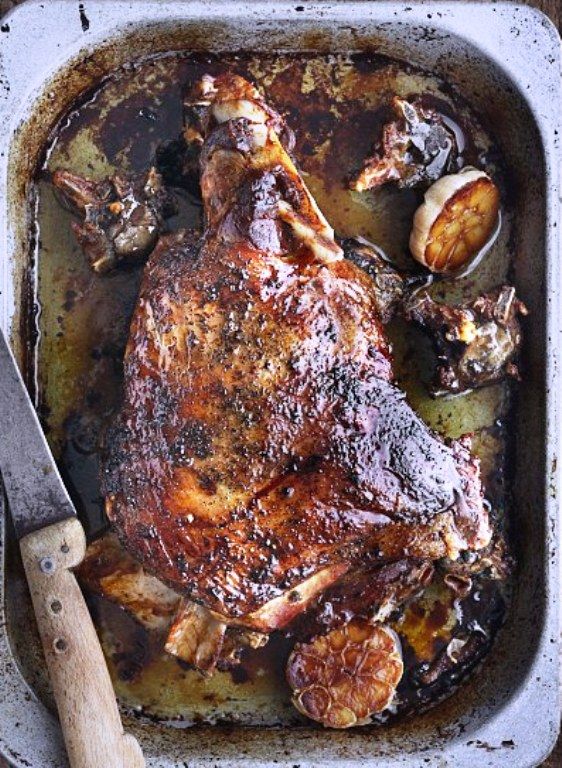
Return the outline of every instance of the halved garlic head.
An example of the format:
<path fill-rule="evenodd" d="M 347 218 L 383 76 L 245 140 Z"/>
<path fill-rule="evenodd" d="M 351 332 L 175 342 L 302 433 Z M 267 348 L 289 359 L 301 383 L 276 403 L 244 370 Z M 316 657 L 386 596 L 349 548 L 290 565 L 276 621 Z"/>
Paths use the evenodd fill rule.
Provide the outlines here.
<path fill-rule="evenodd" d="M 425 193 L 424 202 L 417 210 L 414 216 L 413 227 L 410 237 L 410 249 L 414 258 L 433 272 L 454 273 L 467 264 L 489 241 L 497 225 L 499 210 L 499 189 L 485 172 L 468 166 L 458 173 L 444 176 L 432 185 Z"/>
<path fill-rule="evenodd" d="M 371 624 L 361 619 L 353 619 L 347 624 L 309 642 L 296 645 L 287 662 L 287 679 L 293 691 L 293 703 L 300 712 L 327 727 L 338 728 L 347 728 L 369 722 L 370 716 L 387 708 L 394 698 L 396 688 L 403 674 L 403 664 L 399 638 L 391 629 L 381 624 Z"/>

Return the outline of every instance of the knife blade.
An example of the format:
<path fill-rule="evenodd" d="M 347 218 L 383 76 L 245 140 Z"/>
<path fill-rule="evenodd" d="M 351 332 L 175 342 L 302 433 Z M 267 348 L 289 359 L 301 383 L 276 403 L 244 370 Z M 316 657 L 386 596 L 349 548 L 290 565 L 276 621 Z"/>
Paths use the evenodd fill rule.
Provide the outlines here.
<path fill-rule="evenodd" d="M 36 530 L 76 515 L 76 511 L 65 488 L 15 360 L 4 335 L 0 330 L 0 470 L 18 540 Z"/>
<path fill-rule="evenodd" d="M 93 622 L 73 570 L 83 559 L 86 547 L 84 531 L 62 481 L 8 343 L 0 329 L 0 471 L 20 544 L 21 553 L 71 768 L 144 768 L 145 764 L 140 746 L 134 737 L 124 732 L 110 676 Z"/>

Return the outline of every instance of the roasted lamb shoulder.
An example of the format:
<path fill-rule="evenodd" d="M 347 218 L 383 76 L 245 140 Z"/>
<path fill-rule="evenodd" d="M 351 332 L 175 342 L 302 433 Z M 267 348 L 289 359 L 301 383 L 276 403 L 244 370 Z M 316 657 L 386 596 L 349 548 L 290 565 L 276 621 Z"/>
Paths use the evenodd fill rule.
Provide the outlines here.
<path fill-rule="evenodd" d="M 375 552 L 380 560 L 456 558 L 462 550 L 486 547 L 492 532 L 483 504 L 478 462 L 470 453 L 469 439 L 446 444 L 425 425 L 392 382 L 392 361 L 368 274 L 345 258 L 331 228 L 310 194 L 282 142 L 283 122 L 265 103 L 255 88 L 238 76 L 204 77 L 190 98 L 197 107 L 202 195 L 207 225 L 202 237 L 186 232 L 161 237 L 146 266 L 125 355 L 122 409 L 108 436 L 103 483 L 107 513 L 123 542 L 144 567 L 186 598 L 204 605 L 222 622 L 267 632 L 288 625 L 322 593 Z"/>

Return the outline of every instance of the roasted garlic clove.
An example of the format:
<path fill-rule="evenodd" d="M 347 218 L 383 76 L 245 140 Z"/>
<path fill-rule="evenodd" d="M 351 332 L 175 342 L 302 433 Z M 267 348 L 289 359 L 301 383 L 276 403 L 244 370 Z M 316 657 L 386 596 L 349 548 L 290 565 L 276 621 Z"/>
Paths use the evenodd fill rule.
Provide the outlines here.
<path fill-rule="evenodd" d="M 410 249 L 414 258 L 433 272 L 454 273 L 467 264 L 489 241 L 497 225 L 499 212 L 499 190 L 486 172 L 468 166 L 461 172 L 444 176 L 432 185 L 425 193 L 424 202 L 415 213 L 410 240 Z"/>
<path fill-rule="evenodd" d="M 395 690 L 403 674 L 403 664 L 399 639 L 392 630 L 382 624 L 371 624 L 364 620 L 354 619 L 345 625 L 313 640 L 309 643 L 299 643 L 292 652 L 287 663 L 287 679 L 293 691 L 293 705 L 306 716 L 331 728 L 346 728 L 367 723 L 370 716 L 387 708 L 394 698 Z"/>

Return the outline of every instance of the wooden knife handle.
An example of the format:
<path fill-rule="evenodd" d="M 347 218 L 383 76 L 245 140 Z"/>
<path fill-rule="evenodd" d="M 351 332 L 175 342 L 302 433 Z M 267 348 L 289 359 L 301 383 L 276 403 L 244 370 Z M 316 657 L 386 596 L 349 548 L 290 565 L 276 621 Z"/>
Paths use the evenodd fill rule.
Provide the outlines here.
<path fill-rule="evenodd" d="M 74 768 L 142 768 L 145 764 L 140 747 L 135 738 L 124 733 L 112 684 L 99 641 L 85 601 L 71 568 L 79 564 L 84 557 L 86 544 L 83 527 L 75 517 L 24 536 L 20 543 L 22 555 L 35 613 L 57 706 L 70 764 Z"/>

